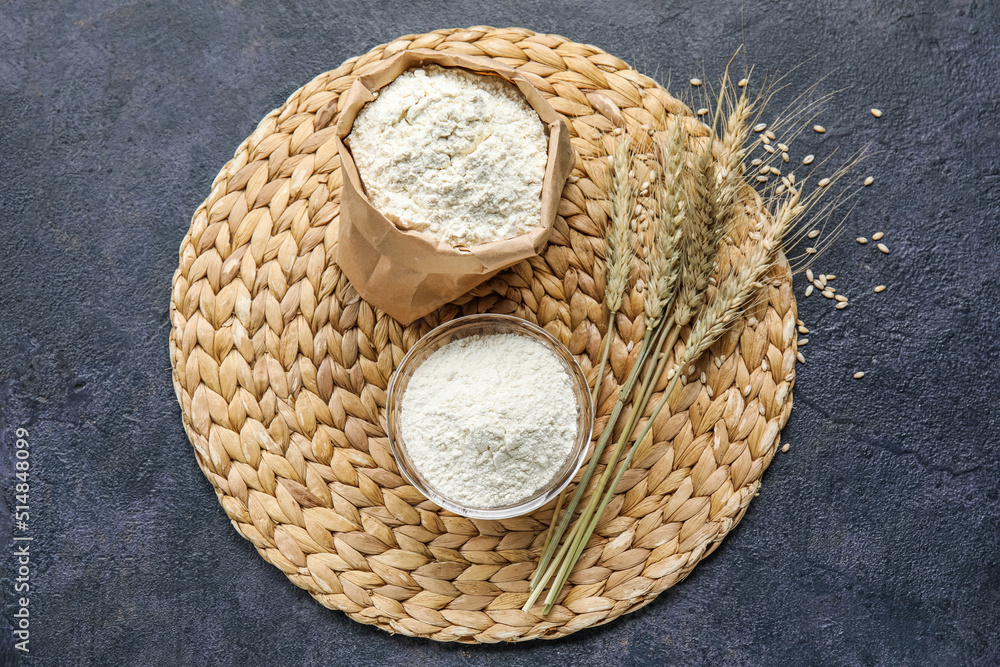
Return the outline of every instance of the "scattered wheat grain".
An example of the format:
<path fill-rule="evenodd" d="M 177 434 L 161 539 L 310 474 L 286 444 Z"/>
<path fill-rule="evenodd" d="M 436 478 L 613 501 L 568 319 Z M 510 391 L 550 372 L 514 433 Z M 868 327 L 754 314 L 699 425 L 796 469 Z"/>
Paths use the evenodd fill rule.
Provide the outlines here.
<path fill-rule="evenodd" d="M 796 357 L 799 363 L 805 363 L 805 359 L 804 355 L 800 352 L 797 352 Z"/>
<path fill-rule="evenodd" d="M 889 250 L 885 244 L 879 243 L 877 246 L 880 251 L 885 254 L 889 254 Z"/>
<path fill-rule="evenodd" d="M 876 108 L 871 108 L 871 113 L 874 117 L 879 118 L 883 117 L 882 116 L 882 111 Z"/>
<path fill-rule="evenodd" d="M 804 297 L 808 297 L 812 294 L 814 289 L 813 285 L 807 285 L 807 286 L 804 292 Z"/>
<path fill-rule="evenodd" d="M 788 452 L 790 448 L 790 444 L 786 443 L 782 446 L 781 451 L 784 452 Z"/>
<path fill-rule="evenodd" d="M 689 83 L 693 86 L 697 87 L 702 85 L 702 80 L 698 78 L 692 78 Z"/>
<path fill-rule="evenodd" d="M 753 127 L 753 131 L 757 133 L 763 132 L 767 127 L 766 123 L 759 123 Z"/>
<path fill-rule="evenodd" d="M 884 236 L 884 232 L 876 232 L 872 237 L 873 240 L 877 241 L 881 240 Z"/>
<path fill-rule="evenodd" d="M 885 285 L 879 285 L 874 288 L 874 292 L 876 293 L 880 293 L 884 291 L 885 291 L 886 287 Z"/>
<path fill-rule="evenodd" d="M 809 154 L 803 159 L 802 164 L 804 165 L 808 165 L 812 163 L 814 161 L 815 157 L 813 154 Z"/>
<path fill-rule="evenodd" d="M 840 310 L 844 309 L 848 307 L 848 302 L 841 302 L 836 304 L 836 309 Z"/>
<path fill-rule="evenodd" d="M 849 299 L 847 297 L 841 294 L 837 294 L 836 296 L 835 294 L 835 298 L 838 302 L 842 302 L 846 303 Z"/>
<path fill-rule="evenodd" d="M 825 187 L 830 184 L 830 179 L 828 178 L 823 178 L 818 182 L 818 186 L 821 187 Z"/>
<path fill-rule="evenodd" d="M 809 239 L 813 239 L 819 236 L 820 232 L 821 231 L 813 229 L 809 232 L 807 236 Z"/>
<path fill-rule="evenodd" d="M 857 243 L 861 244 L 863 245 L 868 243 L 868 240 L 864 237 L 857 237 L 856 239 Z"/>
<path fill-rule="evenodd" d="M 822 134 L 826 132 L 826 130 L 823 126 L 819 125 L 815 125 L 814 124 L 813 129 L 816 133 Z"/>

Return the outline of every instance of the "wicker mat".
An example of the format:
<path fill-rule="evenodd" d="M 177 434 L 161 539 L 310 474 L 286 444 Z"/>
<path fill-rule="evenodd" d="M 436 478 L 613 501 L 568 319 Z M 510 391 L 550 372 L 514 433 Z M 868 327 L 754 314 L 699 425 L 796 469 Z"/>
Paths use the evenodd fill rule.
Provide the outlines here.
<path fill-rule="evenodd" d="M 405 482 L 394 463 L 383 428 L 386 388 L 394 368 L 417 339 L 438 324 L 461 315 L 482 312 L 511 313 L 541 325 L 567 345 L 593 379 L 607 317 L 602 302 L 608 178 L 605 143 L 618 127 L 637 137 L 662 128 L 669 113 L 684 117 L 693 136 L 708 134 L 687 108 L 648 78 L 597 48 L 525 30 L 479 27 L 403 37 L 315 78 L 266 117 L 220 172 L 184 238 L 172 290 L 170 347 L 176 393 L 197 459 L 234 526 L 268 560 L 325 606 L 392 632 L 469 643 L 560 637 L 638 609 L 687 575 L 740 520 L 776 450 L 779 432 L 789 416 L 796 350 L 795 303 L 785 260 L 765 285 L 764 300 L 746 320 L 701 358 L 639 451 L 552 613 L 521 611 L 553 506 L 503 521 L 470 520 L 442 511 Z M 579 162 L 565 189 L 551 242 L 541 256 L 508 269 L 457 302 L 405 328 L 358 297 L 335 263 L 341 175 L 331 118 L 317 118 L 318 112 L 345 92 L 366 66 L 406 48 L 429 48 L 497 58 L 525 74 L 568 121 Z M 639 350 L 644 331 L 641 292 L 633 290 L 625 299 L 595 425 L 595 439 L 606 426 L 615 392 Z M 753 225 L 766 224 L 758 198 L 747 189 L 741 228 L 732 233 L 728 253 L 738 252 L 739 238 Z"/>

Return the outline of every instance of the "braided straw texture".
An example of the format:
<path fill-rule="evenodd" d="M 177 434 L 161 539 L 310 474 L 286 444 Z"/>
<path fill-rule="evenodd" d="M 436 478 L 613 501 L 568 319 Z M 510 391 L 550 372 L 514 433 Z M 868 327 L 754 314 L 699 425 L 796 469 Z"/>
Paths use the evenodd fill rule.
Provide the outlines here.
<path fill-rule="evenodd" d="M 383 425 L 386 388 L 394 368 L 417 339 L 438 324 L 461 315 L 484 312 L 511 313 L 541 325 L 567 345 L 594 380 L 607 314 L 603 304 L 605 233 L 608 210 L 610 132 L 619 126 L 641 141 L 675 114 L 685 119 L 691 137 L 705 137 L 709 131 L 655 82 L 595 47 L 525 30 L 478 27 L 402 37 L 315 78 L 267 116 L 219 173 L 184 238 L 172 289 L 170 349 L 176 393 L 197 460 L 237 531 L 265 558 L 324 605 L 394 633 L 471 643 L 560 637 L 638 609 L 687 575 L 740 520 L 776 450 L 779 432 L 790 412 L 795 356 L 795 306 L 787 263 L 773 271 L 756 311 L 706 353 L 642 445 L 552 613 L 521 612 L 553 507 L 503 521 L 471 520 L 442 511 L 405 483 L 392 457 Z M 343 94 L 367 66 L 406 48 L 429 48 L 497 58 L 525 74 L 568 121 L 578 162 L 563 195 L 551 242 L 541 256 L 518 264 L 430 316 L 405 328 L 358 297 L 335 263 L 341 176 L 332 124 L 318 126 L 316 113 Z M 644 331 L 642 295 L 633 289 L 625 293 L 595 427 L 595 439 L 606 425 L 620 383 L 638 354 Z M 746 190 L 739 221 L 722 253 L 737 253 L 749 226 L 765 219 L 755 194 Z"/>

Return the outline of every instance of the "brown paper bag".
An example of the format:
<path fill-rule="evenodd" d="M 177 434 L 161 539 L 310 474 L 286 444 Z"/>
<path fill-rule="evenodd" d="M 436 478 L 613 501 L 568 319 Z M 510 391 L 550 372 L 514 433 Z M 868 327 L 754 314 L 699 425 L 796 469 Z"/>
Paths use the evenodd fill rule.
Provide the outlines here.
<path fill-rule="evenodd" d="M 576 160 L 565 121 L 542 97 L 536 88 L 512 68 L 488 58 L 425 50 L 411 50 L 402 52 L 368 70 L 353 83 L 344 100 L 337 127 L 338 147 L 344 174 L 337 261 L 352 285 L 363 298 L 404 324 L 408 324 L 466 293 L 501 270 L 540 252 L 549 238 L 565 182 Z M 510 239 L 459 249 L 418 231 L 401 229 L 375 209 L 368 199 L 350 150 L 344 142 L 360 109 L 376 97 L 373 93 L 388 84 L 405 71 L 433 64 L 448 67 L 460 67 L 481 74 L 501 76 L 516 85 L 545 124 L 548 137 L 548 156 L 541 194 L 541 225 L 523 235 Z M 320 117 L 332 117 L 332 110 L 324 109 Z"/>

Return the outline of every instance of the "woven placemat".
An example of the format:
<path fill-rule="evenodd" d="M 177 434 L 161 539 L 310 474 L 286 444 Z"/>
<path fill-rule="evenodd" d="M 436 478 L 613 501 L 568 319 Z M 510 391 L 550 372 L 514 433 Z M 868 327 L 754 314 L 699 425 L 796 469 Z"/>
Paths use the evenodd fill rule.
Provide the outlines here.
<path fill-rule="evenodd" d="M 385 393 L 391 374 L 407 350 L 433 326 L 461 315 L 482 312 L 510 313 L 540 324 L 567 345 L 593 379 L 607 316 L 602 301 L 608 178 L 605 143 L 618 126 L 638 138 L 662 127 L 671 113 L 685 118 L 692 136 L 707 136 L 707 129 L 655 82 L 597 48 L 521 29 L 476 28 L 407 36 L 352 60 L 308 83 L 261 122 L 214 181 L 211 194 L 194 215 L 173 281 L 171 352 L 175 388 L 198 461 L 235 528 L 292 581 L 329 608 L 342 610 L 355 620 L 403 634 L 470 643 L 560 637 L 640 608 L 688 574 L 740 520 L 775 452 L 780 429 L 789 416 L 795 359 L 795 304 L 784 259 L 765 286 L 765 299 L 743 323 L 705 354 L 643 444 L 553 611 L 521 611 L 553 506 L 503 521 L 470 520 L 439 510 L 400 477 L 384 432 Z M 550 244 L 539 257 L 521 263 L 422 320 L 404 327 L 359 298 L 335 263 L 341 176 L 331 119 L 316 114 L 344 93 L 365 67 L 408 47 L 447 50 L 499 59 L 526 75 L 568 121 L 579 162 L 565 189 Z M 612 371 L 596 411 L 595 438 L 605 428 L 616 391 L 638 353 L 644 330 L 641 292 L 633 290 L 625 297 L 609 362 Z M 768 222 L 749 188 L 730 254 L 750 227 Z"/>

